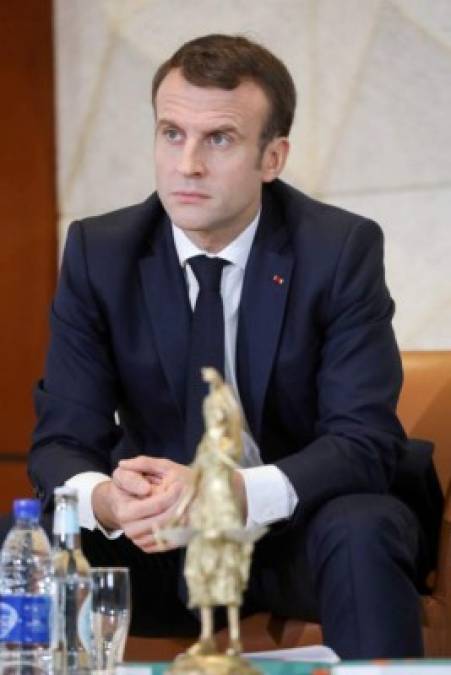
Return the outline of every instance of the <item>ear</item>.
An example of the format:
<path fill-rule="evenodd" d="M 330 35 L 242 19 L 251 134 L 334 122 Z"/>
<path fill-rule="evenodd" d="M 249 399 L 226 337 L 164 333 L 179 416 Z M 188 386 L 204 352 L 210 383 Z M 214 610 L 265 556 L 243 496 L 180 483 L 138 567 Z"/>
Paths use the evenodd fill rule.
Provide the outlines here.
<path fill-rule="evenodd" d="M 270 182 L 279 176 L 285 165 L 290 146 L 288 138 L 284 137 L 278 137 L 271 140 L 264 149 L 261 161 L 262 179 L 263 182 Z"/>

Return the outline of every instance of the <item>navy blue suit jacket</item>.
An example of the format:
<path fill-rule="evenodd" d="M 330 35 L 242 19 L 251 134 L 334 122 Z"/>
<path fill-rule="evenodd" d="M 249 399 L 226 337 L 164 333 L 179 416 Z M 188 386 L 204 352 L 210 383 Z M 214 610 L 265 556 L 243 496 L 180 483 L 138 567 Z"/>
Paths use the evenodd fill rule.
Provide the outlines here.
<path fill-rule="evenodd" d="M 401 364 L 391 325 L 393 304 L 384 281 L 383 238 L 379 225 L 346 211 L 317 202 L 280 181 L 264 186 L 262 214 L 245 273 L 239 316 L 236 365 L 240 394 L 249 427 L 266 463 L 274 463 L 288 476 L 301 500 L 294 518 L 302 518 L 332 497 L 348 493 L 388 491 L 405 434 L 394 412 L 401 383 Z M 53 488 L 79 472 L 93 469 L 111 473 L 120 458 L 144 454 L 165 457 L 184 463 L 191 461 L 183 448 L 184 426 L 185 372 L 189 338 L 190 312 L 185 281 L 177 257 L 168 218 L 156 194 L 141 204 L 74 223 L 69 232 L 60 279 L 51 314 L 51 341 L 45 375 L 36 390 L 37 424 L 29 463 L 30 475 L 45 503 L 49 504 Z M 115 411 L 119 411 L 120 425 L 115 424 Z"/>

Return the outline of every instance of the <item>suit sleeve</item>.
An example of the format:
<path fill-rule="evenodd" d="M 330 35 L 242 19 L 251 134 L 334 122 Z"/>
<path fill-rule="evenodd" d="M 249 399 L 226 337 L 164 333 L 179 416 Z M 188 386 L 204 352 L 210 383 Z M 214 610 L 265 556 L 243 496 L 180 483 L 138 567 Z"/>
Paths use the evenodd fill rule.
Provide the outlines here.
<path fill-rule="evenodd" d="M 315 430 L 315 440 L 300 450 L 276 462 L 277 466 L 287 475 L 299 496 L 299 505 L 293 517 L 301 517 L 315 509 L 331 498 L 350 493 L 383 493 L 388 490 L 396 466 L 398 453 L 405 436 L 395 412 L 402 379 L 401 362 L 391 323 L 395 306 L 385 285 L 383 258 L 383 235 L 378 225 L 369 222 L 352 228 L 343 244 L 331 281 L 323 315 L 323 338 L 320 363 L 317 379 L 317 400 L 318 412 Z"/>
<path fill-rule="evenodd" d="M 37 494 L 43 499 L 45 507 L 49 504 L 54 488 L 73 476 L 86 471 L 110 473 L 109 455 L 120 434 L 114 416 L 118 404 L 119 386 L 115 372 L 106 321 L 102 315 L 101 307 L 92 290 L 85 253 L 84 233 L 80 223 L 73 223 L 69 230 L 59 282 L 50 317 L 51 337 L 44 378 L 38 383 L 35 393 L 35 407 L 38 418 L 29 459 L 29 473 Z"/>

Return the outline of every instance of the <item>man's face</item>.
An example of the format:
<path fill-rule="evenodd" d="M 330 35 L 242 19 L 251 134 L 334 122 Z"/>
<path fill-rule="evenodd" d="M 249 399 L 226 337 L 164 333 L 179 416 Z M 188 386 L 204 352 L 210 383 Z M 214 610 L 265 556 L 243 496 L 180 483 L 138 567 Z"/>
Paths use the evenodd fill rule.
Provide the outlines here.
<path fill-rule="evenodd" d="M 181 228 L 196 243 L 207 249 L 222 247 L 237 236 L 255 216 L 260 205 L 262 182 L 275 178 L 274 161 L 269 145 L 262 153 L 259 143 L 260 135 L 269 111 L 269 103 L 263 90 L 255 83 L 246 80 L 233 90 L 197 87 L 185 80 L 179 69 L 173 69 L 163 80 L 158 90 L 155 103 L 156 128 L 155 153 L 156 184 L 160 199 L 174 224 Z"/>

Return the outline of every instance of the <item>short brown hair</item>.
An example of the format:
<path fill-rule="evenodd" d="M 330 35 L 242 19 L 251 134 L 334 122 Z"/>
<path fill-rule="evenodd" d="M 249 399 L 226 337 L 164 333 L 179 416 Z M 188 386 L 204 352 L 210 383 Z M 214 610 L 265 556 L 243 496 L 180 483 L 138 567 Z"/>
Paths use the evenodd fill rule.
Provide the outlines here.
<path fill-rule="evenodd" d="M 296 103 L 296 91 L 292 78 L 283 62 L 264 47 L 242 36 L 236 35 L 212 34 L 194 39 L 184 44 L 166 61 L 158 69 L 152 81 L 152 102 L 154 106 L 157 93 L 162 81 L 172 69 L 180 68 L 184 78 L 193 85 L 204 87 L 216 87 L 228 90 L 236 88 L 242 81 L 250 80 L 261 86 L 269 100 L 270 106 L 270 113 L 261 134 L 261 141 L 263 145 L 276 136 L 288 136 L 293 120 Z"/>

